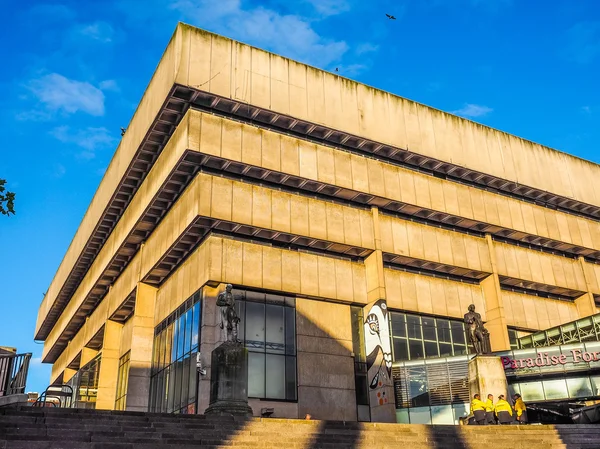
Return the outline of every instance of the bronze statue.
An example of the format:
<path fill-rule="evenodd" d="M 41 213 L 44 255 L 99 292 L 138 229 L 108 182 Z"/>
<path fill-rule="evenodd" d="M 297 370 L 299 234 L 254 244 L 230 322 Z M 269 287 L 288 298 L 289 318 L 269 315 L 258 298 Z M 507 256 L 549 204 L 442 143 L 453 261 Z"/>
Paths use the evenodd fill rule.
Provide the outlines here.
<path fill-rule="evenodd" d="M 489 337 L 489 332 L 485 328 L 480 314 L 475 311 L 475 305 L 471 304 L 468 308 L 468 312 L 464 316 L 464 322 L 466 322 L 469 339 L 475 350 L 476 354 L 486 354 L 490 352 Z"/>
<path fill-rule="evenodd" d="M 216 304 L 221 308 L 221 319 L 220 328 L 223 329 L 226 322 L 227 340 L 229 342 L 239 342 L 238 335 L 238 325 L 240 321 L 235 309 L 235 300 L 232 291 L 232 285 L 227 283 L 225 291 L 220 293 L 217 298 Z"/>

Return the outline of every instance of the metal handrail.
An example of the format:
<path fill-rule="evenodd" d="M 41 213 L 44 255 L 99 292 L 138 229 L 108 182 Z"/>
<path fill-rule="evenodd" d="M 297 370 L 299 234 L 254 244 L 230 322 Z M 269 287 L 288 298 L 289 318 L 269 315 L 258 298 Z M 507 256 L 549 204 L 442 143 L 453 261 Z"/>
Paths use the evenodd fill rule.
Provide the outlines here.
<path fill-rule="evenodd" d="M 32 353 L 27 353 L 23 354 L 4 354 L 0 355 L 0 396 L 5 396 L 25 393 L 27 376 Z"/>
<path fill-rule="evenodd" d="M 73 406 L 73 388 L 69 385 L 64 384 L 60 385 L 52 385 L 47 388 L 32 405 L 34 407 L 47 407 L 70 408 Z"/>

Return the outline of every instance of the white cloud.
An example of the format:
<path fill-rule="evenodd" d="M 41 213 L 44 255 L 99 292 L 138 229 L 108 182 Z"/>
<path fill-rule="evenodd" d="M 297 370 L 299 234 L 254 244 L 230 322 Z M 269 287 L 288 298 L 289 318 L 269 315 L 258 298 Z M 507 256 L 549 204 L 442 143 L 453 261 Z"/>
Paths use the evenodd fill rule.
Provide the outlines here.
<path fill-rule="evenodd" d="M 309 3 L 314 7 L 317 12 L 323 16 L 330 16 L 340 14 L 349 11 L 351 6 L 348 0 L 305 0 Z"/>
<path fill-rule="evenodd" d="M 172 9 L 182 14 L 184 19 L 195 25 L 210 28 L 215 31 L 234 38 L 275 52 L 284 56 L 322 67 L 340 60 L 348 48 L 346 42 L 337 40 L 329 40 L 319 35 L 313 28 L 309 20 L 297 15 L 283 15 L 273 10 L 262 7 L 254 7 L 244 8 L 239 0 L 196 0 L 176 0 L 171 5 Z"/>
<path fill-rule="evenodd" d="M 116 144 L 116 137 L 103 127 L 89 127 L 85 129 L 73 131 L 69 126 L 61 126 L 53 129 L 51 133 L 55 138 L 64 143 L 77 145 L 84 150 L 77 154 L 80 158 L 88 160 L 94 158 L 97 150 Z"/>
<path fill-rule="evenodd" d="M 379 48 L 379 46 L 372 44 L 368 43 L 365 43 L 358 45 L 355 50 L 356 55 L 362 55 L 364 54 L 376 52 Z"/>
<path fill-rule="evenodd" d="M 468 117 L 482 117 L 492 112 L 494 110 L 491 108 L 486 106 L 474 104 L 465 104 L 463 107 L 457 110 L 451 111 L 451 113 L 461 116 Z"/>
<path fill-rule="evenodd" d="M 592 62 L 596 57 L 600 56 L 600 21 L 585 21 L 576 24 L 567 31 L 566 36 L 566 45 L 563 51 L 568 59 L 581 64 L 586 64 Z"/>
<path fill-rule="evenodd" d="M 102 116 L 104 113 L 104 93 L 99 89 L 87 82 L 83 82 L 69 79 L 57 73 L 52 73 L 30 81 L 26 86 L 35 96 L 39 102 L 45 106 L 49 112 L 54 112 L 61 111 L 68 114 L 72 114 L 79 111 L 87 113 L 94 116 Z"/>
<path fill-rule="evenodd" d="M 102 43 L 108 43 L 112 42 L 114 35 L 114 31 L 111 25 L 106 22 L 98 21 L 91 24 L 82 25 L 77 28 L 78 33 L 91 39 L 98 41 Z"/>
<path fill-rule="evenodd" d="M 109 79 L 110 80 L 105 80 L 99 83 L 99 88 L 104 91 L 120 92 L 120 88 L 115 80 Z"/>

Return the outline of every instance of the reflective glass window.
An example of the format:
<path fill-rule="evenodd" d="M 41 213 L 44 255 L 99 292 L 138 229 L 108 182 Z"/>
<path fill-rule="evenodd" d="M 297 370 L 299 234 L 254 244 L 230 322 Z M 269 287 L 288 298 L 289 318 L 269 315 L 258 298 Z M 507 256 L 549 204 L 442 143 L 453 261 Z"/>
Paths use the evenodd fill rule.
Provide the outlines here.
<path fill-rule="evenodd" d="M 593 396 L 591 383 L 589 377 L 578 377 L 576 378 L 567 378 L 567 385 L 569 392 L 569 398 L 583 398 Z"/>
<path fill-rule="evenodd" d="M 249 351 L 249 361 L 248 374 L 249 382 L 248 393 L 249 397 L 256 398 L 287 400 L 297 400 L 296 366 L 295 299 L 274 294 L 267 294 L 251 291 L 233 290 L 242 324 L 239 329 L 239 334 Z"/>
<path fill-rule="evenodd" d="M 522 397 L 524 401 L 531 401 L 544 400 L 544 392 L 541 380 L 540 381 L 524 382 L 519 383 Z"/>
<path fill-rule="evenodd" d="M 466 344 L 464 321 L 397 312 L 390 312 L 390 331 L 392 340 L 393 356 L 393 361 L 411 360 L 468 354 L 468 348 Z"/>
<path fill-rule="evenodd" d="M 155 328 L 149 410 L 153 412 L 180 413 L 195 413 L 197 374 L 195 360 L 199 345 L 201 321 L 201 291 L 198 291 Z"/>
<path fill-rule="evenodd" d="M 557 399 L 565 399 L 569 397 L 566 381 L 565 379 L 556 379 L 552 380 L 543 380 L 543 386 L 546 400 Z"/>

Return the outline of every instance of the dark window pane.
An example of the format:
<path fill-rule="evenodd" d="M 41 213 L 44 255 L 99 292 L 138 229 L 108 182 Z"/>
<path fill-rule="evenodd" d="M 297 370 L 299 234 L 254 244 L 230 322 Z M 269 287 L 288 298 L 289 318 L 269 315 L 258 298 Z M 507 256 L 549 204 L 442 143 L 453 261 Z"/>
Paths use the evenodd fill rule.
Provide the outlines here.
<path fill-rule="evenodd" d="M 461 322 L 454 321 L 451 323 L 452 327 L 452 336 L 454 344 L 466 344 L 465 339 L 465 328 L 463 323 Z"/>
<path fill-rule="evenodd" d="M 444 357 L 445 356 L 451 356 L 453 355 L 452 350 L 452 345 L 448 343 L 444 343 L 440 342 L 439 344 L 440 356 Z"/>
<path fill-rule="evenodd" d="M 266 397 L 273 399 L 285 399 L 285 356 L 272 354 L 266 354 Z"/>
<path fill-rule="evenodd" d="M 249 352 L 248 357 L 248 396 L 256 398 L 265 398 L 265 354 L 253 352 Z"/>
<path fill-rule="evenodd" d="M 355 368 L 355 385 L 356 397 L 357 405 L 369 405 L 369 399 L 368 395 L 369 395 L 367 383 L 367 378 L 366 374 L 362 374 L 358 373 Z"/>
<path fill-rule="evenodd" d="M 466 355 L 467 353 L 467 347 L 463 345 L 454 345 L 454 355 Z"/>
<path fill-rule="evenodd" d="M 424 357 L 423 344 L 424 343 L 420 340 L 409 340 L 410 359 L 412 360 L 419 359 Z"/>
<path fill-rule="evenodd" d="M 426 357 L 438 357 L 439 355 L 437 344 L 438 343 L 434 342 L 425 341 L 424 344 Z"/>
<path fill-rule="evenodd" d="M 296 357 L 292 357 L 288 356 L 286 359 L 285 387 L 286 389 L 286 400 L 297 400 L 296 375 Z"/>
<path fill-rule="evenodd" d="M 422 339 L 420 316 L 408 315 L 406 316 L 407 322 L 407 329 L 409 338 Z"/>
<path fill-rule="evenodd" d="M 286 354 L 291 355 L 296 355 L 296 342 L 295 319 L 295 308 L 285 307 L 285 336 Z"/>
<path fill-rule="evenodd" d="M 266 348 L 267 352 L 284 353 L 284 345 L 285 341 L 284 328 L 284 308 L 280 306 L 266 304 Z"/>
<path fill-rule="evenodd" d="M 196 368 L 196 360 L 194 355 L 190 360 L 189 374 L 188 397 L 192 400 L 189 402 L 194 402 L 196 395 L 196 386 L 198 375 Z"/>
<path fill-rule="evenodd" d="M 174 385 L 175 381 L 175 376 L 173 370 L 174 364 L 166 368 L 166 372 L 167 390 L 166 394 L 167 398 L 166 397 L 167 403 L 167 413 L 172 413 L 174 405 L 175 389 Z"/>
<path fill-rule="evenodd" d="M 393 338 L 393 351 L 394 361 L 409 360 L 408 349 L 408 344 L 406 339 L 402 338 Z"/>
<path fill-rule="evenodd" d="M 400 337 L 406 337 L 406 322 L 405 315 L 401 313 L 396 313 L 392 312 L 391 315 L 392 331 L 392 335 Z"/>
<path fill-rule="evenodd" d="M 437 325 L 438 340 L 441 342 L 451 343 L 450 321 L 443 319 L 436 319 Z"/>
<path fill-rule="evenodd" d="M 435 325 L 435 319 L 427 317 L 422 317 L 423 339 L 425 340 L 436 341 L 437 339 Z"/>
<path fill-rule="evenodd" d="M 181 408 L 181 404 L 182 376 L 182 361 L 179 361 L 173 364 L 175 374 L 175 382 L 174 387 L 175 395 L 173 409 L 177 410 Z"/>
<path fill-rule="evenodd" d="M 264 349 L 265 333 L 265 304 L 249 302 L 246 305 L 246 341 L 249 349 L 256 348 Z"/>
<path fill-rule="evenodd" d="M 189 356 L 184 359 L 182 370 L 183 370 L 181 387 L 182 391 L 181 396 L 181 400 L 182 406 L 187 406 L 190 402 L 189 387 L 190 379 L 189 381 L 190 368 L 191 360 Z"/>

